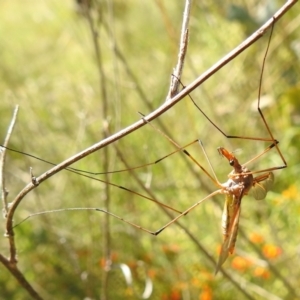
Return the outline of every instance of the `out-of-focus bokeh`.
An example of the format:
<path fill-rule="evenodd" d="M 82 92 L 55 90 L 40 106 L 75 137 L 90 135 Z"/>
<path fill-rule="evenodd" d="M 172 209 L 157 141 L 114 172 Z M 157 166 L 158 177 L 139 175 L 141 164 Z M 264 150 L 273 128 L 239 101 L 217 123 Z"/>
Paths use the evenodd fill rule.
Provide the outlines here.
<path fill-rule="evenodd" d="M 239 232 L 235 253 L 229 257 L 224 266 L 230 277 L 214 276 L 214 266 L 200 246 L 216 261 L 222 243 L 221 218 L 224 197 L 220 195 L 206 201 L 179 221 L 189 232 L 173 224 L 156 238 L 119 220 L 96 211 L 69 211 L 45 214 L 30 218 L 15 229 L 20 270 L 44 299 L 105 299 L 137 299 L 144 292 L 146 279 L 154 285 L 151 299 L 293 299 L 299 298 L 299 263 L 300 193 L 299 189 L 300 85 L 300 27 L 299 10 L 296 5 L 275 25 L 263 76 L 261 105 L 266 119 L 288 164 L 288 168 L 275 172 L 274 186 L 265 199 L 258 202 L 249 196 L 243 198 Z M 4 1 L 0 11 L 0 135 L 2 144 L 16 104 L 20 106 L 15 128 L 8 147 L 57 163 L 103 139 L 105 127 L 112 134 L 140 119 L 139 111 L 147 115 L 165 101 L 172 72 L 177 60 L 184 1 L 92 1 L 87 8 L 83 2 L 50 0 L 46 1 Z M 262 63 L 268 42 L 269 31 L 266 35 L 193 92 L 191 96 L 214 123 L 228 135 L 270 138 L 256 108 Z M 283 1 L 214 1 L 210 4 L 194 0 L 191 12 L 189 44 L 182 79 L 184 85 L 188 84 L 262 25 L 281 5 Z M 122 189 L 63 171 L 46 181 L 24 198 L 15 215 L 15 225 L 33 213 L 72 207 L 105 207 L 109 198 L 109 210 L 116 215 L 150 230 L 156 230 L 171 220 L 156 204 Z M 217 188 L 199 167 L 181 153 L 177 153 L 152 166 L 96 177 L 156 199 L 182 212 Z M 218 155 L 217 147 L 222 146 L 234 152 L 242 164 L 262 152 L 271 142 L 225 138 L 186 98 L 152 123 L 182 146 L 196 139 L 201 139 L 218 179 L 224 183 L 231 168 L 226 160 Z M 75 164 L 74 167 L 94 172 L 113 171 L 139 166 L 158 160 L 176 149 L 164 136 L 148 125 Z M 30 180 L 29 167 L 37 177 L 52 166 L 24 155 L 8 151 L 5 173 L 10 202 Z M 27 294 L 2 265 L 0 275 L 1 299 L 28 299 Z M 253 171 L 283 165 L 282 161 L 275 148 L 247 166 Z M 186 148 L 208 172 L 212 173 L 199 143 Z M 133 282 L 130 288 L 126 283 L 125 268 L 131 271 Z M 1 253 L 8 255 L 8 245 L 4 237 L 0 246 Z M 112 261 L 111 271 L 105 272 L 108 254 Z M 152 192 L 151 196 L 142 188 L 137 178 Z M 4 234 L 5 219 L 0 224 Z M 92 39 L 97 40 L 98 49 Z"/>

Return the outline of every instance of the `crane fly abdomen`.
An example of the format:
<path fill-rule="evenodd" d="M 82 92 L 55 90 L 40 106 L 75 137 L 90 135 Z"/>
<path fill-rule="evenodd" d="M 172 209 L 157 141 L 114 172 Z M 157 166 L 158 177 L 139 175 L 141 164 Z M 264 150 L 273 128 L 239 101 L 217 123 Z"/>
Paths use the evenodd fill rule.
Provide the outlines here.
<path fill-rule="evenodd" d="M 231 241 L 228 245 L 228 249 L 229 253 L 233 253 L 237 236 L 238 222 L 235 225 L 232 229 L 232 225 L 234 217 L 238 209 L 240 200 L 234 195 L 229 195 L 229 193 L 226 197 L 225 203 L 222 216 L 222 226 L 224 239 L 225 241 L 228 237 L 229 239 L 229 234 L 231 234 Z"/>

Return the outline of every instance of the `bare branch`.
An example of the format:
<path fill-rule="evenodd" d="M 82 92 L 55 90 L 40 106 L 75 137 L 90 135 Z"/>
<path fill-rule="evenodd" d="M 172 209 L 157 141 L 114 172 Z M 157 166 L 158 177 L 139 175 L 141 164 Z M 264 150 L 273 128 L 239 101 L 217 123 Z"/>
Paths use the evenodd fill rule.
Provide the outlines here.
<path fill-rule="evenodd" d="M 7 198 L 8 192 L 5 187 L 5 181 L 4 170 L 5 166 L 6 148 L 7 146 L 15 124 L 19 107 L 18 104 L 15 108 L 12 119 L 10 124 L 3 144 L 4 148 L 1 148 L 0 165 L 0 174 L 1 192 L 1 196 L 3 208 L 3 215 L 6 217 L 8 211 L 8 207 Z"/>
<path fill-rule="evenodd" d="M 28 292 L 32 299 L 41 300 L 43 299 L 33 288 L 30 284 L 26 279 L 22 273 L 18 268 L 16 264 L 14 263 L 9 262 L 1 253 L 0 255 L 0 261 L 9 271 L 17 280 L 22 287 Z"/>
<path fill-rule="evenodd" d="M 179 85 L 179 81 L 181 77 L 184 64 L 184 60 L 186 55 L 188 43 L 189 33 L 189 29 L 190 12 L 191 8 L 192 0 L 186 0 L 186 2 L 183 17 L 182 27 L 181 32 L 181 36 L 179 48 L 178 61 L 175 69 L 174 70 L 173 76 L 171 76 L 171 82 L 170 87 L 167 98 L 167 101 L 172 98 L 177 94 Z"/>

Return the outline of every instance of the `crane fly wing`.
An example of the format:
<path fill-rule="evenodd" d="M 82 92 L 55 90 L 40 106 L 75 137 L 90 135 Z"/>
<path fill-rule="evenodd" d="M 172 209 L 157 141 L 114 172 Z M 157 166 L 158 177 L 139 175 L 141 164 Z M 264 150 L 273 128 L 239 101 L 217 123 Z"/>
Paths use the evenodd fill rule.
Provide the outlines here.
<path fill-rule="evenodd" d="M 253 186 L 251 189 L 249 193 L 249 195 L 253 196 L 256 200 L 261 200 L 265 198 L 269 190 L 270 191 L 272 189 L 274 181 L 274 174 L 271 172 L 264 174 L 255 178 L 254 177 Z"/>
<path fill-rule="evenodd" d="M 240 197 L 236 197 L 235 195 L 231 194 L 227 194 L 226 197 L 224 209 L 223 211 L 222 222 L 224 241 L 222 245 L 220 254 L 215 273 L 216 275 L 220 268 L 226 260 L 229 254 L 232 254 L 234 250 L 237 237 L 239 220 L 241 208 L 241 202 L 243 191 Z"/>

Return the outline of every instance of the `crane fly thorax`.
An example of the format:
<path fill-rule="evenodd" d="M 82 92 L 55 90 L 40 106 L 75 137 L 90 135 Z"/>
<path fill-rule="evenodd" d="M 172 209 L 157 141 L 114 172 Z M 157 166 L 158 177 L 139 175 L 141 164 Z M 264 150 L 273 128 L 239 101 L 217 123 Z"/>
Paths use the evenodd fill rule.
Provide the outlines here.
<path fill-rule="evenodd" d="M 235 197 L 240 197 L 242 193 L 244 195 L 248 194 L 248 193 L 251 188 L 253 184 L 253 175 L 248 173 L 250 172 L 247 168 L 243 167 L 242 166 L 240 172 L 236 172 L 236 170 L 233 170 L 233 171 L 229 173 L 227 182 L 223 183 L 222 185 L 224 188 L 224 193 L 227 194 L 231 194 L 237 196 Z"/>

